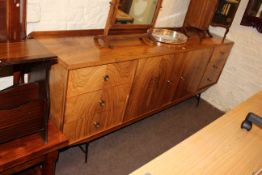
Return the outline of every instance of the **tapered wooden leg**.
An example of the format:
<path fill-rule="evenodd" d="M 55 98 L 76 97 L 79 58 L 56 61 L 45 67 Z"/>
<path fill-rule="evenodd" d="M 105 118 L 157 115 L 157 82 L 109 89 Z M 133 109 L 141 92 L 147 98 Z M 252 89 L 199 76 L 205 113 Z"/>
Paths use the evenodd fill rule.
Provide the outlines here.
<path fill-rule="evenodd" d="M 43 165 L 43 175 L 55 175 L 55 168 L 56 162 L 58 155 L 58 151 L 53 151 L 55 152 L 51 152 L 46 155 L 45 161 Z"/>

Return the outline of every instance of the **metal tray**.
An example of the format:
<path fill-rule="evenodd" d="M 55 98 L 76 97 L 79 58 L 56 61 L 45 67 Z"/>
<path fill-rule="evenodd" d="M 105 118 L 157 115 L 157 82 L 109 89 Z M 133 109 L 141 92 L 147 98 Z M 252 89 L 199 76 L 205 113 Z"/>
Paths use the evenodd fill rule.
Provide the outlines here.
<path fill-rule="evenodd" d="M 153 38 L 157 41 L 159 42 L 171 44 L 182 44 L 187 42 L 188 38 L 186 35 L 180 32 L 170 30 L 166 29 L 154 29 L 152 33 Z"/>

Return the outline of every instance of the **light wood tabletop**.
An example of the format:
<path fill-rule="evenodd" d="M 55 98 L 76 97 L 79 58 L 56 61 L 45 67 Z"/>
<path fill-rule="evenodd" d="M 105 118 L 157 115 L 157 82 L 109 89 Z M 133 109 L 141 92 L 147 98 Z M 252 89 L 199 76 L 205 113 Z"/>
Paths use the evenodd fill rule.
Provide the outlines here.
<path fill-rule="evenodd" d="M 132 173 L 130 175 L 182 175 L 180 174 L 192 175 L 258 175 L 262 174 L 261 170 L 262 166 L 262 129 L 254 125 L 251 131 L 248 132 L 240 128 L 242 122 L 248 113 L 252 112 L 262 117 L 262 91 L 241 104 L 192 136 L 182 142 L 145 165 Z"/>

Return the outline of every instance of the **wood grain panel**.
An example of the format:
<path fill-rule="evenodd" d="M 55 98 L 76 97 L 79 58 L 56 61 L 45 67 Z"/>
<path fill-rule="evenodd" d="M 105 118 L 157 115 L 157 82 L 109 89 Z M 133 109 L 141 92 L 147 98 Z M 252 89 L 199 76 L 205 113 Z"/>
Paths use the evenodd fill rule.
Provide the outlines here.
<path fill-rule="evenodd" d="M 51 67 L 50 76 L 50 82 L 49 80 L 50 88 L 50 118 L 57 128 L 61 129 L 62 130 L 64 119 L 65 103 L 67 87 L 68 72 L 61 64 L 57 64 Z"/>
<path fill-rule="evenodd" d="M 154 109 L 158 108 L 167 104 L 171 102 L 177 86 L 179 81 L 180 75 L 182 71 L 183 53 L 179 54 L 162 56 L 160 57 L 156 57 L 140 60 L 137 69 L 135 78 L 127 109 L 125 116 L 125 120 L 130 120 Z"/>
<path fill-rule="evenodd" d="M 212 56 L 202 79 L 200 83 L 198 88 L 199 90 L 216 83 L 218 80 L 221 74 L 228 57 L 230 53 L 232 46 L 231 44 L 226 44 L 228 45 L 223 45 L 215 48 Z"/>
<path fill-rule="evenodd" d="M 81 69 L 73 70 L 69 72 L 68 88 L 67 95 L 68 97 L 72 97 L 78 95 L 88 92 L 90 92 L 98 90 L 103 88 L 104 81 L 103 77 L 105 76 L 106 72 L 106 65 L 104 65 L 102 66 L 90 67 Z"/>
<path fill-rule="evenodd" d="M 200 82 L 203 76 L 210 58 L 212 54 L 213 50 L 212 48 L 205 48 L 207 49 L 202 49 L 194 51 L 189 52 L 187 53 L 185 58 L 184 59 L 185 63 L 183 67 L 183 72 L 181 77 L 180 78 L 179 84 L 173 100 L 177 100 L 186 96 L 192 96 L 197 90 Z"/>
<path fill-rule="evenodd" d="M 151 108 L 151 103 L 154 98 L 155 94 L 155 92 L 159 87 L 159 82 L 163 82 L 160 79 L 160 70 L 161 57 L 155 57 L 153 58 L 143 59 L 139 60 L 139 61 L 132 89 L 127 108 L 125 116 L 125 120 L 129 120 L 146 112 L 150 110 Z"/>
<path fill-rule="evenodd" d="M 164 81 L 159 85 L 160 87 L 157 93 L 157 95 L 154 99 L 154 104 L 155 104 L 153 108 L 158 108 L 162 106 L 165 106 L 171 102 L 176 91 L 183 69 L 184 60 L 185 54 L 183 53 L 179 53 L 181 54 L 170 55 L 164 56 L 161 61 L 161 71 L 160 73 L 163 78 Z"/>
<path fill-rule="evenodd" d="M 186 17 L 185 23 L 190 26 L 193 27 L 203 30 L 208 30 L 209 25 L 210 25 L 214 15 L 217 5 L 217 0 L 191 0 L 190 3 Z"/>
<path fill-rule="evenodd" d="M 164 55 L 173 54 L 181 52 L 186 52 L 203 48 L 209 47 L 213 47 L 221 44 L 222 38 L 214 36 L 213 38 L 205 38 L 199 43 L 199 36 L 193 33 L 191 36 L 187 43 L 182 46 L 161 44 L 152 46 L 153 45 L 148 45 L 135 38 L 133 39 L 129 39 L 112 41 L 113 49 L 107 48 L 100 49 L 95 43 L 92 36 L 86 37 L 75 37 L 53 38 L 38 39 L 38 41 L 51 51 L 58 56 L 60 62 L 66 66 L 69 70 L 80 68 L 85 68 L 89 66 L 97 66 L 119 62 L 134 60 L 151 57 Z M 231 41 L 225 40 L 224 43 L 232 43 Z M 1 52 L 1 44 L 0 46 L 0 54 Z"/>
<path fill-rule="evenodd" d="M 210 62 L 211 62 L 218 67 L 219 67 L 223 68 L 228 57 L 230 53 L 233 46 L 233 44 L 224 44 L 226 45 L 222 45 L 215 48 L 212 56 Z"/>
<path fill-rule="evenodd" d="M 107 88 L 103 90 L 103 98 L 110 103 L 107 104 L 109 107 L 110 112 L 106 119 L 106 124 L 105 128 L 110 128 L 114 126 L 116 126 L 122 123 L 129 95 L 131 87 L 131 84 L 126 84 L 124 85 L 116 86 L 112 88 Z"/>
<path fill-rule="evenodd" d="M 136 68 L 137 60 L 133 61 L 128 61 L 120 63 L 116 63 L 107 65 L 107 68 L 106 75 L 110 76 L 108 81 L 105 81 L 105 85 L 115 85 L 128 84 L 132 83 L 132 81 L 134 74 Z"/>
<path fill-rule="evenodd" d="M 261 128 L 254 125 L 251 131 L 249 132 L 240 128 L 241 123 L 249 112 L 253 112 L 258 115 L 262 116 L 262 91 L 241 104 L 212 123 L 195 134 L 169 150 L 147 164 L 130 174 L 133 175 L 141 175 L 147 173 L 154 175 L 183 175 L 187 174 L 206 175 L 248 175 L 255 174 L 260 175 L 259 171 L 262 167 L 262 135 Z"/>
<path fill-rule="evenodd" d="M 128 83 L 130 84 L 133 77 L 136 66 L 136 61 L 127 61 L 129 62 L 117 63 L 107 65 L 92 67 L 80 69 L 70 71 L 69 75 L 68 92 L 67 96 L 70 97 L 82 94 L 88 92 L 90 92 L 98 90 L 103 89 L 103 86 L 112 86 L 124 84 Z"/>
<path fill-rule="evenodd" d="M 67 99 L 67 104 L 66 106 L 64 131 L 66 135 L 70 138 L 70 142 L 85 138 L 91 135 L 120 124 L 121 124 L 123 120 L 123 116 L 127 101 L 130 89 L 130 84 L 126 85 L 121 85 L 103 89 L 93 92 L 80 95 L 75 97 L 71 97 Z M 105 102 L 101 105 L 101 101 Z"/>

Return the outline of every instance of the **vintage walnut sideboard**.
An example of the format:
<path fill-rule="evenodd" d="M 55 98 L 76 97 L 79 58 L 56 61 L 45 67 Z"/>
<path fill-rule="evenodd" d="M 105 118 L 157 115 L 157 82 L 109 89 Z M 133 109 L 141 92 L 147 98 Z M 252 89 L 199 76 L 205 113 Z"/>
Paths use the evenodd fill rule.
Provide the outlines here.
<path fill-rule="evenodd" d="M 113 49 L 107 48 L 100 48 L 95 45 L 92 37 L 85 37 L 42 38 L 36 39 L 51 51 L 58 56 L 58 64 L 54 65 L 51 70 L 50 84 L 51 102 L 51 113 L 50 118 L 55 124 L 69 139 L 71 145 L 84 143 L 137 121 L 169 107 L 175 104 L 201 93 L 217 82 L 232 48 L 234 42 L 228 41 L 221 42 L 222 39 L 217 37 L 203 39 L 201 42 L 197 37 L 193 37 L 184 45 L 165 45 L 153 46 L 147 45 L 138 40 L 132 39 L 112 42 Z"/>

